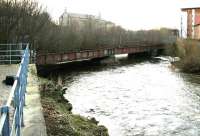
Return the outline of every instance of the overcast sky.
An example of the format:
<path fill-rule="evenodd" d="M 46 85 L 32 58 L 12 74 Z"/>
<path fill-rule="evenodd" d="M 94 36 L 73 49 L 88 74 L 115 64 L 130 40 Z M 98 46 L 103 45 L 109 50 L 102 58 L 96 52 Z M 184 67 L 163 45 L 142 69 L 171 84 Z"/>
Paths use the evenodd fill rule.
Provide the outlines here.
<path fill-rule="evenodd" d="M 113 22 L 127 29 L 137 30 L 140 29 L 148 29 L 164 27 L 175 28 L 180 28 L 181 15 L 185 17 L 183 13 L 181 13 L 180 8 L 183 7 L 191 6 L 191 4 L 200 6 L 200 0 L 37 0 L 45 7 L 47 7 L 47 9 L 53 18 L 54 20 L 58 20 L 59 16 L 63 13 L 66 8 L 68 12 L 82 13 L 87 14 L 97 15 L 101 14 L 102 18 Z"/>

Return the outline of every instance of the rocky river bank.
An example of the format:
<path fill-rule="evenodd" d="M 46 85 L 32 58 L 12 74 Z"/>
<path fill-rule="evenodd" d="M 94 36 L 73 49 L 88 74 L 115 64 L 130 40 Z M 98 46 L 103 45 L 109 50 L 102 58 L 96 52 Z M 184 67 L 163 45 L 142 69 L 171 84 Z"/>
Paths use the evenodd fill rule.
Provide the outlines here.
<path fill-rule="evenodd" d="M 63 97 L 64 92 L 65 94 L 65 89 L 61 87 L 63 86 L 50 80 L 47 80 L 41 79 L 40 92 L 41 90 L 41 99 L 43 110 L 45 120 L 47 129 L 47 132 L 48 136 L 108 136 L 108 132 L 107 128 L 101 125 L 98 125 L 98 120 L 97 122 L 95 118 L 89 118 L 78 115 L 73 114 L 71 110 L 73 108 L 71 103 Z"/>

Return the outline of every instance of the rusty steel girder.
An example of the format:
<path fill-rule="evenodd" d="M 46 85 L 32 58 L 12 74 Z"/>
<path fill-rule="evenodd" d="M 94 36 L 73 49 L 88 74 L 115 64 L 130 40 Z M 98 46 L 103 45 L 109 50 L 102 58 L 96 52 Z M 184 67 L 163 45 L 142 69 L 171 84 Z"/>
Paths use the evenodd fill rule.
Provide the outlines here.
<path fill-rule="evenodd" d="M 83 60 L 96 58 L 100 58 L 113 55 L 122 54 L 132 54 L 136 53 L 149 52 L 152 50 L 164 49 L 166 47 L 163 45 L 153 45 L 149 46 L 137 46 L 133 47 L 111 48 L 104 49 L 90 50 L 77 51 L 62 53 L 47 53 L 43 54 L 41 53 L 37 53 L 36 60 L 36 64 L 39 65 L 59 64 L 75 61 L 79 61 Z"/>

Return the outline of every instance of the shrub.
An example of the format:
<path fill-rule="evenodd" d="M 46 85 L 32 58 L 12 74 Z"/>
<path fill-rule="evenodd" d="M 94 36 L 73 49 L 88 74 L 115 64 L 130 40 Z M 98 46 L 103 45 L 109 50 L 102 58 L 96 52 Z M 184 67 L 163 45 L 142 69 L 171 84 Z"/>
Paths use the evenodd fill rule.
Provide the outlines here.
<path fill-rule="evenodd" d="M 177 49 L 176 47 L 177 53 L 177 57 L 178 55 L 181 59 L 180 63 L 179 61 L 179 66 L 183 71 L 188 72 L 200 72 L 200 42 L 195 40 L 185 39 L 187 40 L 178 40 L 176 46 L 177 44 Z"/>

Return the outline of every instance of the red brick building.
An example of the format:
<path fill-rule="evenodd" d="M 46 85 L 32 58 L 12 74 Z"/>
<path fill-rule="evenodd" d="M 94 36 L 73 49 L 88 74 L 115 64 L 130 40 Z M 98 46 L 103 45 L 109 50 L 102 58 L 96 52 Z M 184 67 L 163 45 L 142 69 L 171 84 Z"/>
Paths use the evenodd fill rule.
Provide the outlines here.
<path fill-rule="evenodd" d="M 196 39 L 200 40 L 200 7 L 193 7 L 191 8 L 182 8 L 182 11 L 187 12 L 187 37 L 192 39 Z"/>

